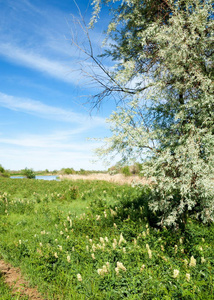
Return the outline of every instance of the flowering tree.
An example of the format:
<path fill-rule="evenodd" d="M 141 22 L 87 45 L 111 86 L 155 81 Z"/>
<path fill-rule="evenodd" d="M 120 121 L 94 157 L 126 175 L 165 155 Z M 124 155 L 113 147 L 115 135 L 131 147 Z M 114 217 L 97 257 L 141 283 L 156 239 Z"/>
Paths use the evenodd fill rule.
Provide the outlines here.
<path fill-rule="evenodd" d="M 212 2 L 200 0 L 127 0 L 121 1 L 101 0 L 94 0 L 94 12 L 91 22 L 91 27 L 96 22 L 102 5 L 108 4 L 111 8 L 113 17 L 108 27 L 107 36 L 111 42 L 108 46 L 105 55 L 116 61 L 114 71 L 105 71 L 108 77 L 107 84 L 103 85 L 103 90 L 95 96 L 98 102 L 106 95 L 110 96 L 114 93 L 119 93 L 123 95 L 123 100 L 109 119 L 112 131 L 112 137 L 105 139 L 106 145 L 97 151 L 101 155 L 121 153 L 124 161 L 132 159 L 147 161 L 145 173 L 155 182 L 152 187 L 153 196 L 150 200 L 150 208 L 160 216 L 159 222 L 163 225 L 178 225 L 185 226 L 186 220 L 189 215 L 193 215 L 205 222 L 214 221 L 214 132 L 213 65 L 214 61 L 213 48 L 213 28 Z"/>

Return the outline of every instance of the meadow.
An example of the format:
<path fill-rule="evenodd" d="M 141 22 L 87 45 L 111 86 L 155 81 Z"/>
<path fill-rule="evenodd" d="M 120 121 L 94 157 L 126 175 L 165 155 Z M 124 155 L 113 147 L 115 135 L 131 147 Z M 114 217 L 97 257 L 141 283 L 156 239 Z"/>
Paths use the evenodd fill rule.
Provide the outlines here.
<path fill-rule="evenodd" d="M 214 224 L 204 225 L 197 220 L 189 219 L 185 232 L 150 226 L 153 220 L 148 207 L 148 202 L 150 191 L 148 186 L 141 188 L 102 181 L 52 181 L 0 178 L 0 258 L 20 268 L 22 273 L 32 286 L 36 286 L 45 299 L 94 299 L 169 299 L 214 299 L 213 283 L 214 273 Z M 0 290 L 2 299 L 16 299 L 4 284 L 2 275 L 0 277 Z"/>

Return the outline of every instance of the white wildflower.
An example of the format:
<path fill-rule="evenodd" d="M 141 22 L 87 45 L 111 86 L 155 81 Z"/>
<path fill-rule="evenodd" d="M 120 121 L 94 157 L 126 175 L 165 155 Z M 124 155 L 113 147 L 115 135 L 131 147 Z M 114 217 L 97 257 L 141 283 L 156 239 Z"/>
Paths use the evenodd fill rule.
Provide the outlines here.
<path fill-rule="evenodd" d="M 82 278 L 81 274 L 78 273 L 77 276 L 77 280 L 81 282 L 82 280 Z"/>
<path fill-rule="evenodd" d="M 179 276 L 179 270 L 175 269 L 174 269 L 173 273 L 173 277 L 176 278 Z"/>
<path fill-rule="evenodd" d="M 144 270 L 145 266 L 144 263 L 141 267 L 140 271 L 142 272 Z"/>
<path fill-rule="evenodd" d="M 100 215 L 96 215 L 96 219 L 97 221 L 100 220 Z"/>
<path fill-rule="evenodd" d="M 191 267 L 195 267 L 196 265 L 196 260 L 193 255 L 192 257 L 191 255 L 189 266 Z"/>
<path fill-rule="evenodd" d="M 117 268 L 122 269 L 120 270 L 126 271 L 126 269 L 124 265 L 120 262 L 117 262 Z"/>
<path fill-rule="evenodd" d="M 122 233 L 120 234 L 120 238 L 118 244 L 119 245 L 123 244 L 121 243 L 126 243 L 126 240 L 124 238 Z"/>
<path fill-rule="evenodd" d="M 189 283 L 190 279 L 190 274 L 188 273 L 186 273 L 186 279 Z"/>
<path fill-rule="evenodd" d="M 207 260 L 203 258 L 205 257 L 201 257 L 201 263 L 205 263 L 206 261 Z"/>

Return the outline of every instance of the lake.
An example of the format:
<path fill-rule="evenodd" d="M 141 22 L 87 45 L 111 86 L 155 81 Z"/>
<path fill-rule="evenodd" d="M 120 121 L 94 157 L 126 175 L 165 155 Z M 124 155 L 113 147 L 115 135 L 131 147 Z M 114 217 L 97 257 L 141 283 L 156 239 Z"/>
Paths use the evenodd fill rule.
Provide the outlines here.
<path fill-rule="evenodd" d="M 35 179 L 42 180 L 57 180 L 57 181 L 61 179 L 57 178 L 59 177 L 55 175 L 36 175 Z M 12 176 L 9 178 L 16 179 L 21 179 L 26 177 L 23 176 Z"/>

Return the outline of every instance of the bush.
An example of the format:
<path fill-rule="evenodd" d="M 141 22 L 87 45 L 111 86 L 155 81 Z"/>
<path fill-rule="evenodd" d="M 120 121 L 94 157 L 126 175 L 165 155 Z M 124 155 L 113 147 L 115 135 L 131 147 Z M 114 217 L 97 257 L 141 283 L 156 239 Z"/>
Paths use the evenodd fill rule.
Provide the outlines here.
<path fill-rule="evenodd" d="M 131 172 L 130 171 L 129 166 L 125 166 L 121 169 L 121 173 L 126 176 L 131 176 Z"/>
<path fill-rule="evenodd" d="M 22 170 L 22 174 L 27 178 L 30 179 L 34 179 L 36 176 L 33 170 L 33 169 L 24 168 L 26 169 Z"/>

